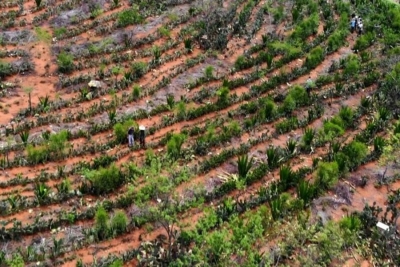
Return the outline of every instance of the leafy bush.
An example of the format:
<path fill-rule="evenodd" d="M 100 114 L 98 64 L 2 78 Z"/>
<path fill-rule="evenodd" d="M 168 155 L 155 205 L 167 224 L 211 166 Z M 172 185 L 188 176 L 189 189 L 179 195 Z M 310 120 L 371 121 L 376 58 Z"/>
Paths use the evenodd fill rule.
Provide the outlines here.
<path fill-rule="evenodd" d="M 289 94 L 295 101 L 296 102 L 296 106 L 302 106 L 308 104 L 309 100 L 308 94 L 307 93 L 305 89 L 302 86 L 296 85 L 294 87 L 290 89 Z"/>
<path fill-rule="evenodd" d="M 331 53 L 337 50 L 345 44 L 346 40 L 347 32 L 343 31 L 335 31 L 334 33 L 330 35 L 327 41 L 327 48 L 329 53 Z"/>
<path fill-rule="evenodd" d="M 270 120 L 274 117 L 275 117 L 277 111 L 276 106 L 276 105 L 272 99 L 266 99 L 262 105 L 262 110 L 261 110 L 263 118 Z"/>
<path fill-rule="evenodd" d="M 112 218 L 110 227 L 113 232 L 113 233 L 118 235 L 123 233 L 126 232 L 128 223 L 128 220 L 126 215 L 124 211 L 117 211 L 113 218 Z"/>
<path fill-rule="evenodd" d="M 282 106 L 280 108 L 286 115 L 290 115 L 296 108 L 296 102 L 294 98 L 290 95 L 287 95 L 283 102 Z"/>
<path fill-rule="evenodd" d="M 319 46 L 315 48 L 308 54 L 304 63 L 304 67 L 305 67 L 310 70 L 310 69 L 314 69 L 316 67 L 323 61 L 324 57 L 324 53 L 323 49 Z"/>
<path fill-rule="evenodd" d="M 348 165 L 349 159 L 347 155 L 342 152 L 338 152 L 338 153 L 334 155 L 334 159 L 338 165 L 338 169 L 341 174 L 343 174 L 347 172 L 348 170 Z"/>
<path fill-rule="evenodd" d="M 338 114 L 341 119 L 341 120 L 344 124 L 345 128 L 347 128 L 353 125 L 354 117 L 354 112 L 350 107 L 346 106 L 342 106 L 339 111 L 339 114 Z"/>
<path fill-rule="evenodd" d="M 60 72 L 65 73 L 69 73 L 73 71 L 75 67 L 74 63 L 73 62 L 74 58 L 73 55 L 69 54 L 64 51 L 63 51 L 58 55 L 57 60 L 58 68 Z"/>
<path fill-rule="evenodd" d="M 361 67 L 360 62 L 357 56 L 353 55 L 351 55 L 346 59 L 344 67 L 343 74 L 346 78 L 349 78 L 356 75 L 359 71 Z"/>
<path fill-rule="evenodd" d="M 58 133 L 54 134 L 51 134 L 49 137 L 48 147 L 48 151 L 53 158 L 64 158 L 66 152 L 65 150 L 70 146 L 68 142 L 69 133 L 67 130 L 63 130 Z"/>
<path fill-rule="evenodd" d="M 235 69 L 240 70 L 246 69 L 252 66 L 252 64 L 251 60 L 250 60 L 243 55 L 239 55 L 241 56 L 238 56 L 235 62 Z"/>
<path fill-rule="evenodd" d="M 315 183 L 317 187 L 321 190 L 328 189 L 332 188 L 337 182 L 339 177 L 339 173 L 338 164 L 335 162 L 319 162 L 316 174 L 316 181 Z"/>
<path fill-rule="evenodd" d="M 145 20 L 144 19 L 136 9 L 130 8 L 132 9 L 125 10 L 118 14 L 117 25 L 119 27 L 125 27 L 129 25 L 139 24 L 143 22 Z"/>
<path fill-rule="evenodd" d="M 28 162 L 34 165 L 42 163 L 46 162 L 48 158 L 47 146 L 39 146 L 35 147 L 31 144 L 28 144 L 26 149 L 27 153 Z"/>
<path fill-rule="evenodd" d="M 357 38 L 357 39 L 353 49 L 361 51 L 366 49 L 373 44 L 374 40 L 375 40 L 375 36 L 373 32 L 368 32 Z"/>
<path fill-rule="evenodd" d="M 181 148 L 186 138 L 186 136 L 182 134 L 173 134 L 167 143 L 167 151 L 168 155 L 172 158 L 176 160 L 177 159 L 181 156 Z"/>
<path fill-rule="evenodd" d="M 319 17 L 317 13 L 313 13 L 310 17 L 305 19 L 298 24 L 293 32 L 291 36 L 291 38 L 304 40 L 304 39 L 313 34 L 316 34 L 319 24 Z"/>
<path fill-rule="evenodd" d="M 109 233 L 109 228 L 108 223 L 109 217 L 107 212 L 104 208 L 103 206 L 99 206 L 96 211 L 95 216 L 95 229 L 98 236 L 99 240 L 102 240 L 108 237 Z"/>
<path fill-rule="evenodd" d="M 341 118 L 337 116 L 336 116 L 330 120 L 328 120 L 324 121 L 323 128 L 323 130 L 326 136 L 333 137 L 339 136 L 344 134 L 345 130 L 344 129 L 344 124 Z"/>
<path fill-rule="evenodd" d="M 113 128 L 115 137 L 116 137 L 116 141 L 121 144 L 124 143 L 128 143 L 127 134 L 128 136 L 128 131 L 130 127 L 134 127 L 135 131 L 138 130 L 138 124 L 132 120 L 127 120 L 126 122 L 120 123 L 115 124 Z"/>
<path fill-rule="evenodd" d="M 125 75 L 124 75 L 126 79 L 135 80 L 141 78 L 147 71 L 148 65 L 144 62 L 143 62 L 137 61 L 139 62 L 134 62 L 131 67 L 129 72 L 125 73 Z"/>
<path fill-rule="evenodd" d="M 0 62 L 0 78 L 3 78 L 7 76 L 12 74 L 12 68 L 10 63 L 2 62 Z"/>
<path fill-rule="evenodd" d="M 220 87 L 222 88 L 218 89 L 216 93 L 218 97 L 217 104 L 221 106 L 224 106 L 228 104 L 229 96 L 229 92 L 230 92 L 228 88 L 226 87 Z"/>
<path fill-rule="evenodd" d="M 91 186 L 91 190 L 93 194 L 99 195 L 111 192 L 121 186 L 124 181 L 124 176 L 116 165 L 112 164 L 107 168 L 101 168 L 98 170 L 88 170 L 84 171 L 84 175 L 86 179 L 90 182 Z"/>
<path fill-rule="evenodd" d="M 348 162 L 350 169 L 352 169 L 360 165 L 367 155 L 368 149 L 366 145 L 360 142 L 356 141 L 352 141 L 352 142 L 345 146 L 342 150 L 345 155 L 349 158 L 349 162 Z"/>

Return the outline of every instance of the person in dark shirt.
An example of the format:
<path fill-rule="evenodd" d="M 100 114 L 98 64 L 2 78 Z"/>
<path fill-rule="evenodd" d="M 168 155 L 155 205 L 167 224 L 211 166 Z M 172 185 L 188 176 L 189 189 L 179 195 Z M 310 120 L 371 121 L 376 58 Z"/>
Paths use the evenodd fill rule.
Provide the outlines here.
<path fill-rule="evenodd" d="M 142 124 L 139 128 L 139 139 L 140 145 L 143 149 L 145 146 L 145 128 Z"/>
<path fill-rule="evenodd" d="M 133 127 L 130 127 L 128 131 L 128 139 L 129 147 L 132 147 L 134 144 L 134 131 Z"/>

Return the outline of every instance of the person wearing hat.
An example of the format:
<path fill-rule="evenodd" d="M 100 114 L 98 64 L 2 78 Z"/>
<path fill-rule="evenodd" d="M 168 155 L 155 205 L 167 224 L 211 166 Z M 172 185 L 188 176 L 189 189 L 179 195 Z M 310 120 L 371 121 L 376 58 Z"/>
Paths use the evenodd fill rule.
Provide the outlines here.
<path fill-rule="evenodd" d="M 130 127 L 128 131 L 128 139 L 129 147 L 132 147 L 134 144 L 134 128 L 132 127 Z"/>
<path fill-rule="evenodd" d="M 139 127 L 139 142 L 141 147 L 144 148 L 145 146 L 145 126 L 141 125 Z"/>

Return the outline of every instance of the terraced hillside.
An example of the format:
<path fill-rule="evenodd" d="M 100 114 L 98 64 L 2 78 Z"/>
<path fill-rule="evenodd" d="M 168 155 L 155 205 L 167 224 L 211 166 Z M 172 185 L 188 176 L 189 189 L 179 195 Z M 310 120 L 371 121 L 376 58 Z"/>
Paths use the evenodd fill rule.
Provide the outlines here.
<path fill-rule="evenodd" d="M 313 266 L 400 265 L 397 219 L 400 192 L 396 159 L 399 153 L 400 40 L 400 9 L 397 4 L 383 0 L 368 1 L 322 0 L 266 1 L 254 0 L 12 0 L 0 2 L 0 58 L 0 168 L 0 266 Z M 350 32 L 350 21 L 354 13 L 364 21 L 363 33 Z M 127 134 L 130 127 L 135 129 L 135 145 L 129 148 Z M 375 227 L 379 220 L 390 226 L 389 236 Z M 146 146 L 139 144 L 139 126 L 145 126 Z M 388 212 L 382 213 L 378 206 L 386 206 Z"/>

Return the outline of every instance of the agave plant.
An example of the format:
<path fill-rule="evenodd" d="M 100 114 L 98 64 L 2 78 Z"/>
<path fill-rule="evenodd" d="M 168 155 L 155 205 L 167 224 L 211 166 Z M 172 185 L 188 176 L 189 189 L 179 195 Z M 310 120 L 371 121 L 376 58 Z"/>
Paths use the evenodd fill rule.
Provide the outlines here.
<path fill-rule="evenodd" d="M 379 107 L 378 110 L 378 119 L 383 121 L 387 121 L 390 117 L 390 112 L 387 108 L 383 107 Z"/>
<path fill-rule="evenodd" d="M 49 199 L 50 193 L 50 189 L 46 184 L 42 183 L 36 183 L 35 186 L 34 191 L 36 199 L 39 204 L 44 204 Z"/>
<path fill-rule="evenodd" d="M 63 244 L 63 240 L 62 238 L 58 240 L 57 239 L 53 237 L 53 245 L 51 253 L 51 256 L 53 259 L 57 257 L 60 253 L 62 253 Z"/>
<path fill-rule="evenodd" d="M 193 50 L 193 46 L 192 42 L 193 43 L 192 39 L 186 38 L 188 39 L 184 39 L 184 46 L 187 52 L 188 51 L 190 54 Z"/>
<path fill-rule="evenodd" d="M 175 102 L 174 95 L 170 94 L 168 94 L 166 100 L 167 100 L 167 104 L 170 110 L 172 110 L 174 108 L 175 104 Z"/>
<path fill-rule="evenodd" d="M 310 151 L 313 143 L 314 138 L 316 134 L 315 130 L 310 128 L 306 128 L 303 135 L 302 140 L 304 148 L 306 151 Z"/>
<path fill-rule="evenodd" d="M 15 210 L 18 206 L 18 202 L 20 198 L 20 195 L 12 195 L 7 198 L 7 199 L 11 207 L 11 210 Z"/>
<path fill-rule="evenodd" d="M 19 135 L 25 147 L 27 146 L 29 137 L 29 131 L 27 130 L 23 131 L 19 134 Z"/>
<path fill-rule="evenodd" d="M 296 178 L 295 174 L 291 169 L 290 167 L 285 165 L 280 168 L 280 173 L 279 171 L 280 179 L 280 184 L 282 187 L 282 191 L 285 191 L 291 186 L 295 183 Z"/>
<path fill-rule="evenodd" d="M 112 109 L 107 112 L 110 123 L 111 125 L 112 123 L 112 125 L 116 123 L 116 117 L 117 113 L 115 109 Z"/>
<path fill-rule="evenodd" d="M 276 198 L 278 199 L 272 200 L 269 203 L 271 210 L 271 214 L 273 218 L 275 221 L 279 220 L 282 216 L 283 215 L 284 203 L 283 199 L 280 197 Z"/>
<path fill-rule="evenodd" d="M 307 206 L 311 201 L 315 195 L 316 191 L 315 186 L 307 181 L 303 180 L 301 180 L 298 185 L 297 188 L 297 194 L 299 199 L 303 200 L 304 206 Z"/>
<path fill-rule="evenodd" d="M 386 143 L 384 138 L 380 136 L 376 136 L 374 139 L 374 151 L 378 153 L 381 153 L 382 152 L 384 147 Z"/>
<path fill-rule="evenodd" d="M 238 162 L 237 160 L 238 167 L 239 179 L 245 179 L 252 166 L 254 161 L 253 158 L 249 158 L 248 155 L 238 156 Z"/>
<path fill-rule="evenodd" d="M 297 152 L 297 142 L 293 139 L 289 139 L 286 143 L 286 151 L 289 157 L 290 157 L 294 156 Z"/>
<path fill-rule="evenodd" d="M 47 112 L 49 110 L 50 106 L 50 98 L 47 94 L 45 97 L 39 97 L 39 110 L 42 112 Z"/>
<path fill-rule="evenodd" d="M 57 190 L 59 194 L 64 195 L 68 194 L 71 189 L 71 184 L 69 180 L 68 179 L 64 179 L 61 183 L 56 185 Z"/>
<path fill-rule="evenodd" d="M 355 232 L 359 230 L 361 228 L 362 224 L 361 220 L 360 219 L 357 215 L 353 214 L 349 215 L 351 216 L 345 216 L 340 222 L 340 227 L 343 229 L 347 229 L 351 231 L 349 232 Z"/>
<path fill-rule="evenodd" d="M 281 161 L 278 149 L 274 147 L 271 147 L 266 150 L 268 166 L 270 169 L 273 169 L 277 167 L 279 162 Z"/>
<path fill-rule="evenodd" d="M 365 113 L 371 109 L 372 105 L 372 101 L 370 97 L 364 97 L 364 96 L 361 98 L 360 105 L 361 106 L 364 113 Z"/>

